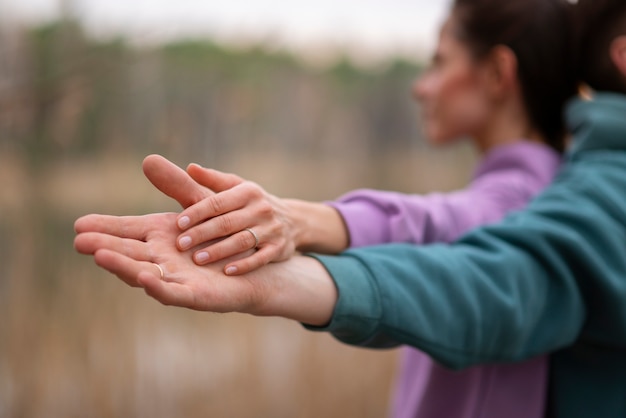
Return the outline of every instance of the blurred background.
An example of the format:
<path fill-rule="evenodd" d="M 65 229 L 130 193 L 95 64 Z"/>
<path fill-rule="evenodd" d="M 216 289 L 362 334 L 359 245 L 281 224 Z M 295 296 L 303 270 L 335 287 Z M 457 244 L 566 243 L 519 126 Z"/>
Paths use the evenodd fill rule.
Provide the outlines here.
<path fill-rule="evenodd" d="M 0 0 L 0 417 L 382 417 L 386 413 L 398 358 L 398 350 L 372 351 L 345 346 L 328 336 L 306 332 L 299 324 L 280 319 L 201 313 L 161 306 L 137 290 L 128 287 L 73 250 L 73 221 L 86 213 L 132 214 L 179 209 L 144 180 L 140 163 L 147 154 L 160 153 L 182 166 L 192 162 L 232 172 L 257 182 L 278 196 L 318 200 L 332 199 L 349 190 L 364 187 L 419 193 L 463 187 L 471 174 L 476 157 L 463 143 L 436 151 L 420 135 L 418 107 L 410 97 L 411 84 L 429 59 L 448 1 L 330 1 L 230 0 L 129 1 L 115 0 Z"/>

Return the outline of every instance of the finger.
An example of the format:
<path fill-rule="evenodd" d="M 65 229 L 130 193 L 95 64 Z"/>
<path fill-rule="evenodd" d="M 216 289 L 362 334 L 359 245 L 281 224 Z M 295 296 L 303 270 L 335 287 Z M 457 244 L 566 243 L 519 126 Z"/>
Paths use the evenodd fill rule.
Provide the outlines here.
<path fill-rule="evenodd" d="M 161 214 L 152 214 L 140 216 L 115 216 L 95 214 L 86 215 L 76 220 L 74 226 L 76 233 L 97 232 L 124 238 L 128 238 L 141 240 L 145 239 L 149 232 L 154 228 L 155 224 L 163 222 L 167 223 L 171 223 L 176 215 L 163 213 Z"/>
<path fill-rule="evenodd" d="M 213 195 L 206 198 L 181 212 L 178 216 L 177 223 L 180 229 L 184 230 L 208 219 L 217 219 L 220 223 L 213 222 L 213 227 L 219 228 L 210 234 L 213 238 L 220 237 L 232 234 L 242 229 L 249 222 L 249 219 L 255 215 L 256 208 L 252 203 L 257 202 L 263 198 L 259 189 L 250 183 L 244 183 L 233 188 Z M 234 214 L 233 212 L 246 206 L 249 205 L 245 213 Z M 243 223 L 237 216 L 240 218 L 245 217 L 248 221 Z M 228 214 L 228 215 L 219 219 L 215 217 Z"/>
<path fill-rule="evenodd" d="M 230 189 L 244 182 L 244 179 L 234 174 L 226 173 L 213 169 L 201 167 L 199 164 L 190 164 L 187 168 L 187 173 L 198 183 L 208 188 L 217 193 Z"/>
<path fill-rule="evenodd" d="M 203 265 L 230 257 L 256 248 L 257 244 L 255 236 L 247 230 L 243 230 L 225 239 L 213 244 L 206 248 L 195 252 L 193 258 L 195 263 L 199 265 Z"/>
<path fill-rule="evenodd" d="M 230 213 L 215 217 L 197 225 L 180 234 L 176 242 L 179 250 L 186 250 L 199 245 L 222 239 L 229 239 L 241 232 L 248 226 L 251 218 L 242 216 L 238 210 Z M 244 241 L 245 245 L 256 242 L 249 239 Z M 241 248 L 244 250 L 249 248 Z"/>
<path fill-rule="evenodd" d="M 276 251 L 272 251 L 274 247 L 265 247 L 250 256 L 228 264 L 224 268 L 224 273 L 230 276 L 241 275 L 255 270 L 266 265 L 276 258 Z"/>
<path fill-rule="evenodd" d="M 146 261 L 150 259 L 150 252 L 148 246 L 145 242 L 139 240 L 123 238 L 96 232 L 85 232 L 77 235 L 74 240 L 74 246 L 77 251 L 82 254 L 94 254 L 99 250 L 107 250 L 119 253 L 138 261 Z"/>
<path fill-rule="evenodd" d="M 100 249 L 94 253 L 94 258 L 97 265 L 113 274 L 132 287 L 140 287 L 138 279 L 141 272 L 151 271 L 160 277 L 160 273 L 154 263 L 147 261 L 141 261 L 135 260 L 117 252 L 106 249 Z"/>
<path fill-rule="evenodd" d="M 145 223 L 140 220 L 133 217 L 123 217 L 95 214 L 90 214 L 80 218 L 75 221 L 74 228 L 75 232 L 79 234 L 87 232 L 98 232 L 123 237 L 121 236 L 139 239 L 143 239 L 146 234 Z"/>
<path fill-rule="evenodd" d="M 148 156 L 144 159 L 142 167 L 145 175 L 148 179 L 155 187 L 168 196 L 174 199 L 184 208 L 188 207 L 208 196 L 212 194 L 212 192 L 196 182 L 182 169 L 160 155 L 153 154 Z"/>
<path fill-rule="evenodd" d="M 158 277 L 148 272 L 141 272 L 138 277 L 138 284 L 143 287 L 146 294 L 165 305 L 192 308 L 196 308 L 194 305 L 194 297 L 191 289 L 178 283 L 168 282 L 163 281 Z"/>
<path fill-rule="evenodd" d="M 78 234 L 86 232 L 104 232 L 114 234 L 113 231 L 121 229 L 119 223 L 119 217 L 110 215 L 92 214 L 88 214 L 77 219 L 74 224 L 74 231 Z"/>

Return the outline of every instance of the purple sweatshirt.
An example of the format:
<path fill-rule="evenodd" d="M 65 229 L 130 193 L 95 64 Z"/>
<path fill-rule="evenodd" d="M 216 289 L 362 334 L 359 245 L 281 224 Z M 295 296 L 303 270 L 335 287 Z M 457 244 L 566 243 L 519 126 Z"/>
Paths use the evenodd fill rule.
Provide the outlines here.
<path fill-rule="evenodd" d="M 464 190 L 448 193 L 435 193 L 423 196 L 368 190 L 358 190 L 344 195 L 336 202 L 329 203 L 339 211 L 346 222 L 352 247 L 394 242 L 410 242 L 420 244 L 453 241 L 475 227 L 500 220 L 509 212 L 523 207 L 539 192 L 552 181 L 560 163 L 560 155 L 545 145 L 526 141 L 521 141 L 495 148 L 488 153 L 477 169 L 470 185 Z M 396 387 L 392 416 L 396 418 L 502 418 L 537 418 L 544 417 L 548 366 L 547 355 L 515 364 L 498 364 L 478 366 L 460 371 L 452 371 L 441 366 L 416 349 L 406 348 L 403 353 L 402 364 Z"/>

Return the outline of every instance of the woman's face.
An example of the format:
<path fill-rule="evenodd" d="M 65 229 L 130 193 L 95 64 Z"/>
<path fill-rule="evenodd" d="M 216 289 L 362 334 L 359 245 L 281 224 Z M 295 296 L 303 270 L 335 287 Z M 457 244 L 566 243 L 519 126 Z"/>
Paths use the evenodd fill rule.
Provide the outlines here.
<path fill-rule="evenodd" d="M 413 86 L 414 97 L 421 103 L 422 122 L 425 133 L 429 141 L 434 144 L 444 144 L 462 137 L 468 137 L 477 138 L 487 123 L 490 110 L 490 104 L 485 83 L 486 69 L 477 60 L 473 59 L 468 48 L 456 38 L 453 29 L 454 22 L 449 18 L 442 28 L 434 57 L 429 69 L 423 73 Z"/>

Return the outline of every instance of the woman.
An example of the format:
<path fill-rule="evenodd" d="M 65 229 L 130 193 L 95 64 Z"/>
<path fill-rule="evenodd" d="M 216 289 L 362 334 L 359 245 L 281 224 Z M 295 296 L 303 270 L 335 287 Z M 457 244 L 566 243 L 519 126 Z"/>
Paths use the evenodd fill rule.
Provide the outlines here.
<path fill-rule="evenodd" d="M 468 136 L 483 157 L 472 183 L 465 189 L 454 193 L 410 196 L 389 192 L 358 190 L 328 204 L 279 199 L 266 193 L 259 186 L 232 176 L 190 165 L 188 172 L 199 183 L 221 193 L 200 202 L 182 212 L 178 219 L 178 226 L 184 230 L 177 242 L 180 249 L 186 250 L 213 238 L 231 237 L 193 253 L 195 262 L 201 265 L 253 248 L 259 249 L 254 255 L 226 264 L 224 273 L 232 275 L 245 273 L 272 261 L 285 260 L 297 250 L 335 254 L 347 248 L 393 242 L 433 243 L 453 241 L 472 228 L 499 220 L 508 212 L 522 207 L 551 180 L 558 167 L 559 155 L 564 146 L 563 103 L 575 93 L 575 83 L 570 74 L 567 2 L 559 0 L 456 0 L 441 30 L 438 45 L 430 67 L 414 85 L 414 95 L 421 104 L 426 137 L 437 146 Z M 394 402 L 394 417 L 474 417 L 479 410 L 482 417 L 500 416 L 541 417 L 544 410 L 547 379 L 547 359 L 543 357 L 519 364 L 483 366 L 452 373 L 417 350 L 406 348 Z M 146 160 L 148 174 L 152 162 Z"/>

